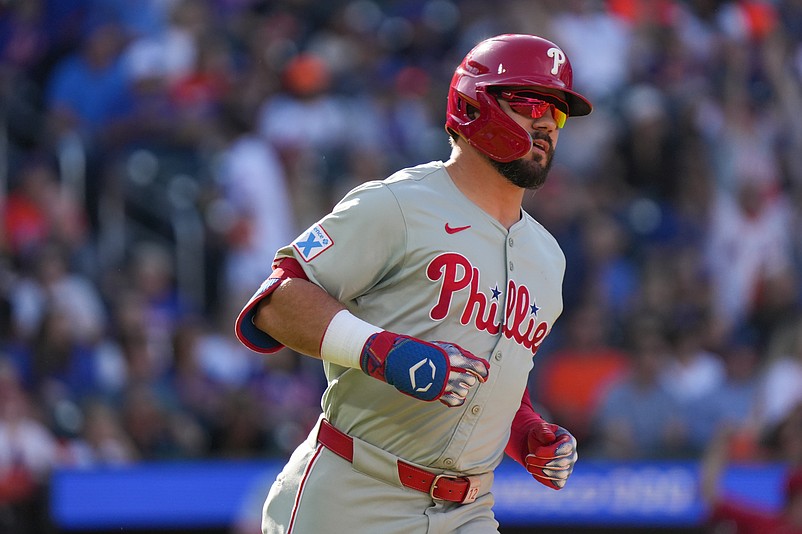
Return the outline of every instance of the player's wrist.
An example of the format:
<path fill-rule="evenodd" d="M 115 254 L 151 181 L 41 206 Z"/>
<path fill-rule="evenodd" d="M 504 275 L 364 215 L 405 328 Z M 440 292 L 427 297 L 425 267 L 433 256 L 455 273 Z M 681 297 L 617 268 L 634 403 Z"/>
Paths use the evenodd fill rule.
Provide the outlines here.
<path fill-rule="evenodd" d="M 321 341 L 320 354 L 322 360 L 346 367 L 361 369 L 362 351 L 369 337 L 384 330 L 358 318 L 346 310 L 341 310 L 331 320 Z"/>

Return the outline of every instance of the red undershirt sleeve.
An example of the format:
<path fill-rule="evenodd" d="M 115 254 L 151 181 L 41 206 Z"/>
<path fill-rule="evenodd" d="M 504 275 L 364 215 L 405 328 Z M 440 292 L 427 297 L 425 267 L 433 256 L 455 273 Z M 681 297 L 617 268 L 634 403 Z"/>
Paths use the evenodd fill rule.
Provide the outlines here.
<path fill-rule="evenodd" d="M 529 431 L 533 425 L 541 421 L 541 416 L 535 411 L 531 401 L 528 388 L 526 388 L 522 397 L 520 406 L 512 422 L 510 436 L 505 449 L 506 454 L 522 465 L 524 465 L 524 459 L 528 453 L 528 439 Z"/>

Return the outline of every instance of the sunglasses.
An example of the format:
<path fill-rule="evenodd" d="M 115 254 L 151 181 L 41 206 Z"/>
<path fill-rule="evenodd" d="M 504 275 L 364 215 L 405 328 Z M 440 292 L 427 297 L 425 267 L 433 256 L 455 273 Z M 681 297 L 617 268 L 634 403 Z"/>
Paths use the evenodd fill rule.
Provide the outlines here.
<path fill-rule="evenodd" d="M 527 91 L 501 91 L 498 96 L 508 102 L 511 108 L 517 113 L 536 119 L 542 117 L 550 110 L 558 128 L 563 128 L 568 116 L 567 112 L 568 108 L 566 103 L 553 95 L 546 95 L 529 90 Z"/>

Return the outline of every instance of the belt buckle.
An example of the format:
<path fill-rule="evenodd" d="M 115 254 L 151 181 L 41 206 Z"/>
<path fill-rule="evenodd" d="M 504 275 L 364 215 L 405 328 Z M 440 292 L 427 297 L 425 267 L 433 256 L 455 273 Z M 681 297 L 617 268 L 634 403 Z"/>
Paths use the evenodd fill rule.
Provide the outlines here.
<path fill-rule="evenodd" d="M 441 474 L 437 474 L 439 475 L 436 475 L 429 489 L 429 495 L 432 500 L 442 500 L 435 497 L 434 494 L 435 491 L 438 483 L 440 479 L 444 478 L 448 478 L 447 475 Z"/>
<path fill-rule="evenodd" d="M 479 491 L 481 487 L 481 479 L 476 476 L 469 476 L 467 477 L 460 477 L 468 482 L 468 486 L 466 489 L 462 499 L 459 503 L 462 504 L 466 504 L 474 502 L 478 496 Z M 432 500 L 441 500 L 434 495 L 438 483 L 440 479 L 447 478 L 453 479 L 455 478 L 444 474 L 439 474 L 435 476 L 429 490 L 429 495 Z"/>

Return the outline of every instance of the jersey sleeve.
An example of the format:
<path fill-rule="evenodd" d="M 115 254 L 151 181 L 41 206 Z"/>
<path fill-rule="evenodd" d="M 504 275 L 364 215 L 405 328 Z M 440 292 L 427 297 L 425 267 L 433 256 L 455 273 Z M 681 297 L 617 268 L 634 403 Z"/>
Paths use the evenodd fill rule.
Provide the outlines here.
<path fill-rule="evenodd" d="M 278 256 L 292 256 L 299 262 L 309 279 L 321 287 L 333 297 L 347 305 L 401 269 L 406 253 L 406 228 L 401 207 L 389 187 L 382 182 L 370 182 L 353 190 L 336 205 L 332 212 L 304 232 L 287 247 L 279 251 Z"/>
<path fill-rule="evenodd" d="M 250 299 L 237 317 L 235 328 L 238 339 L 250 349 L 260 353 L 274 353 L 284 346 L 253 324 L 254 315 L 260 301 L 267 297 L 281 283 L 288 265 L 293 269 L 286 276 L 306 279 L 320 286 L 333 297 L 347 305 L 398 269 L 405 255 L 406 230 L 401 210 L 394 196 L 386 186 L 378 182 L 370 182 L 351 191 L 329 214 L 302 233 L 292 243 L 278 251 L 273 265 L 286 267 L 274 271 Z"/>

